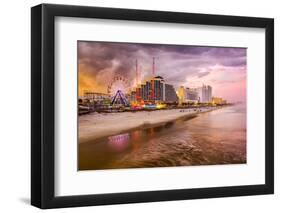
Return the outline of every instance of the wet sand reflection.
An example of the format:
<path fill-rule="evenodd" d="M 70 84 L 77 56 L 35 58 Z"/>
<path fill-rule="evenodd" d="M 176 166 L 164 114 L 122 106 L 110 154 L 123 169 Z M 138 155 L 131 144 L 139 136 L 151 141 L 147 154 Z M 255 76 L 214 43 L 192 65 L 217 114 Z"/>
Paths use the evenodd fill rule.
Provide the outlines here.
<path fill-rule="evenodd" d="M 246 163 L 246 113 L 245 106 L 239 105 L 201 114 L 197 117 L 187 120 L 182 119 L 167 123 L 165 125 L 157 127 L 137 130 L 113 136 L 101 138 L 91 142 L 79 144 L 79 170 L 113 169 L 120 168 L 164 167 L 177 166 L 200 165 L 229 164 L 237 164 Z"/>

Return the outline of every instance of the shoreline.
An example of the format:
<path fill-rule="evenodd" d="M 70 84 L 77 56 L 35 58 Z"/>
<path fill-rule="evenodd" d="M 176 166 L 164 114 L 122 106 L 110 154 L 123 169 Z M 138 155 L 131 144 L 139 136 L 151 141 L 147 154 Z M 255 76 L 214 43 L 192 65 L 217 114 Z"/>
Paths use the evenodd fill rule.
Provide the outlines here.
<path fill-rule="evenodd" d="M 208 107 L 199 109 L 200 111 L 192 109 L 171 109 L 167 110 L 147 111 L 132 112 L 112 113 L 95 113 L 84 115 L 78 118 L 79 122 L 78 133 L 78 144 L 89 142 L 101 138 L 121 134 L 130 131 L 138 129 L 143 129 L 160 126 L 178 119 L 190 119 L 195 117 L 199 114 L 209 112 L 215 110 L 225 108 L 223 107 Z"/>

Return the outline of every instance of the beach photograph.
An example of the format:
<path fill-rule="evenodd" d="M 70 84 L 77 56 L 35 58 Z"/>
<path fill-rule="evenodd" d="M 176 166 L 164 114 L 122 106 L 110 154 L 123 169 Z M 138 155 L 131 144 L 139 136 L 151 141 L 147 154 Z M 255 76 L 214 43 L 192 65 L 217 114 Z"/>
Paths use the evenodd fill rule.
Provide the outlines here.
<path fill-rule="evenodd" d="M 239 47 L 221 47 L 168 44 L 159 44 L 137 43 L 90 41 L 77 41 L 78 103 L 78 132 L 77 147 L 78 171 L 87 170 L 94 170 L 190 166 L 241 164 L 247 164 L 247 105 L 246 101 L 247 63 L 247 48 Z"/>

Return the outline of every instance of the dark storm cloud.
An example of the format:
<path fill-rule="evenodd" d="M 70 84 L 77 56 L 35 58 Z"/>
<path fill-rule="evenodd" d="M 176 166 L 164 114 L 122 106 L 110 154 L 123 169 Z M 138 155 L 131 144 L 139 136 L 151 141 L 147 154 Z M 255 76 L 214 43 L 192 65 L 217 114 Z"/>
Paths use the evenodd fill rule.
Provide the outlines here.
<path fill-rule="evenodd" d="M 238 58 L 234 60 L 226 60 L 221 62 L 221 64 L 225 66 L 236 67 L 245 66 L 246 62 L 246 58 Z"/>
<path fill-rule="evenodd" d="M 246 67 L 246 48 L 230 48 L 208 47 L 203 47 L 176 45 L 146 44 L 121 43 L 105 42 L 96 42 L 78 41 L 78 47 L 79 71 L 81 74 L 86 73 L 88 77 L 97 78 L 102 81 L 106 82 L 116 74 L 120 74 L 132 81 L 135 77 L 135 60 L 138 59 L 138 63 L 142 71 L 142 77 L 151 74 L 152 66 L 152 57 L 155 57 L 156 74 L 163 76 L 165 80 L 175 84 L 181 84 L 185 82 L 186 77 L 196 75 L 199 79 L 209 74 L 208 68 L 212 66 L 219 65 L 229 67 Z M 110 75 L 106 75 L 105 72 L 110 73 Z"/>
<path fill-rule="evenodd" d="M 134 62 L 137 57 L 136 53 L 138 52 L 138 47 L 135 45 L 127 45 L 115 43 L 85 42 L 79 42 L 78 47 L 79 65 L 83 65 L 87 68 L 83 71 L 87 72 L 94 77 L 98 75 L 101 72 L 105 70 L 111 70 L 115 74 L 119 74 L 126 75 L 130 74 L 134 66 Z"/>

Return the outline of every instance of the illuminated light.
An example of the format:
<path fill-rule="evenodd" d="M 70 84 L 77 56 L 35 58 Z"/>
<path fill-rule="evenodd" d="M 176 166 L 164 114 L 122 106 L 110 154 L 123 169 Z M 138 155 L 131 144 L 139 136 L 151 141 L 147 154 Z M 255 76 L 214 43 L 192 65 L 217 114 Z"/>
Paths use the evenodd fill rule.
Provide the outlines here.
<path fill-rule="evenodd" d="M 123 151 L 128 148 L 129 144 L 130 135 L 127 132 L 126 134 L 122 134 L 108 137 L 108 145 L 111 149 L 112 151 L 116 151 L 118 152 Z"/>
<path fill-rule="evenodd" d="M 138 110 L 143 109 L 142 106 L 132 106 L 131 109 L 134 110 Z"/>
<path fill-rule="evenodd" d="M 131 102 L 131 109 L 134 110 L 140 110 L 144 108 L 144 106 L 143 101 L 139 101 L 141 102 Z"/>
<path fill-rule="evenodd" d="M 145 107 L 143 108 L 148 109 L 156 109 L 156 105 L 154 104 L 147 104 L 143 106 Z"/>
<path fill-rule="evenodd" d="M 162 109 L 166 108 L 166 104 L 160 104 L 162 103 L 156 105 L 157 110 L 158 109 Z"/>

